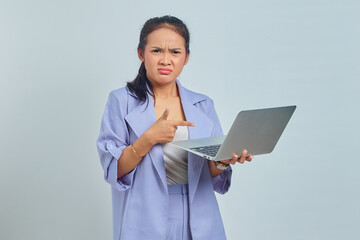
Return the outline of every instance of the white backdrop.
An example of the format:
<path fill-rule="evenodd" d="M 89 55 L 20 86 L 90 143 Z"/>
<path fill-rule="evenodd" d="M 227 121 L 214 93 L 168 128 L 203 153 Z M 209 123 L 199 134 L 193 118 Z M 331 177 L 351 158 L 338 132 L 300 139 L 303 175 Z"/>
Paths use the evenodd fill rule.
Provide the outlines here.
<path fill-rule="evenodd" d="M 184 86 L 212 97 L 226 133 L 239 110 L 295 104 L 299 106 L 272 154 L 256 157 L 251 163 L 235 166 L 230 192 L 223 196 L 217 194 L 228 239 L 269 239 L 280 240 L 297 239 L 318 240 L 359 239 L 360 164 L 356 155 L 360 131 L 360 115 L 355 103 L 359 102 L 360 52 L 360 2 L 353 0 L 301 0 L 179 1 L 104 1 L 96 0 L 50 1 L 0 0 L 0 184 L 0 239 L 8 240 L 19 239 L 40 240 L 85 239 L 89 240 L 112 239 L 111 199 L 109 186 L 105 183 L 95 144 L 102 115 L 109 92 L 124 85 L 135 77 L 139 66 L 136 51 L 140 29 L 147 18 L 169 14 L 180 17 L 189 27 L 191 34 L 191 58 L 180 78 Z"/>

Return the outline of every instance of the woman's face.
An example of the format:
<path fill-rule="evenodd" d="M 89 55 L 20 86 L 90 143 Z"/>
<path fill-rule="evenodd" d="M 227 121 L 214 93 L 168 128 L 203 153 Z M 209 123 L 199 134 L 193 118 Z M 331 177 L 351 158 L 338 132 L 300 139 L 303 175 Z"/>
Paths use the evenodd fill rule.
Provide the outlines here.
<path fill-rule="evenodd" d="M 189 54 L 186 54 L 185 45 L 185 41 L 183 37 L 177 33 L 169 29 L 165 28 L 161 28 L 154 31 L 147 36 L 147 44 L 145 47 L 144 52 L 138 50 L 139 59 L 144 62 L 147 73 L 148 78 L 153 87 L 167 85 L 165 84 L 173 83 L 180 74 L 184 66 L 187 62 L 189 58 Z"/>

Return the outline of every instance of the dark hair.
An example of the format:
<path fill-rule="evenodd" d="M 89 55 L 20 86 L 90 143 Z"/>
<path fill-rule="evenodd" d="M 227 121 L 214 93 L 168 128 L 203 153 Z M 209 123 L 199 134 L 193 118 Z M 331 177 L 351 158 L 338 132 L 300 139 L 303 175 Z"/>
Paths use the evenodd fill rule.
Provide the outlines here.
<path fill-rule="evenodd" d="M 165 16 L 152 18 L 146 21 L 140 33 L 140 37 L 138 46 L 138 50 L 144 52 L 147 41 L 147 36 L 154 31 L 161 28 L 167 28 L 172 30 L 180 35 L 184 38 L 185 42 L 185 46 L 186 54 L 189 54 L 190 50 L 189 49 L 190 35 L 187 26 L 179 19 L 173 16 L 167 15 Z M 130 82 L 127 82 L 127 86 L 131 93 L 137 97 L 142 103 L 148 101 L 147 93 L 150 93 L 154 98 L 152 86 L 147 77 L 144 61 L 139 68 L 138 74 L 134 80 Z M 149 92 L 148 87 L 150 90 Z"/>

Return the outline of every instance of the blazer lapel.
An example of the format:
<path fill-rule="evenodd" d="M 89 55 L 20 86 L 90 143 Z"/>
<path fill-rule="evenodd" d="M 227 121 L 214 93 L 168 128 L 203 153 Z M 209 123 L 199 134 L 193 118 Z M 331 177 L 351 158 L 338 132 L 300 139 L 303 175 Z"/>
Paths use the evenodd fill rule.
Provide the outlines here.
<path fill-rule="evenodd" d="M 214 123 L 202 110 L 195 106 L 195 104 L 206 99 L 204 95 L 196 94 L 182 87 L 178 81 L 177 81 L 182 104 L 186 120 L 195 123 L 195 127 L 189 127 L 189 139 L 194 139 L 208 137 L 210 136 L 210 133 L 214 126 Z M 191 153 L 188 153 L 188 175 L 189 191 L 190 201 L 192 201 L 199 182 L 200 175 L 202 171 L 203 165 L 206 160 Z"/>
<path fill-rule="evenodd" d="M 149 103 L 139 104 L 125 116 L 125 119 L 138 138 L 146 131 L 150 128 L 153 123 L 157 120 L 156 118 L 152 96 L 148 94 Z M 163 153 L 161 144 L 156 144 L 149 152 L 150 157 L 153 164 L 163 184 L 166 192 L 167 190 L 167 186 L 165 169 L 163 159 Z M 137 104 L 139 102 L 136 100 Z"/>
<path fill-rule="evenodd" d="M 182 87 L 178 80 L 177 81 L 178 87 L 184 113 L 187 121 L 194 122 L 196 126 L 194 127 L 189 127 L 189 139 L 194 139 L 208 137 L 210 136 L 210 132 L 214 126 L 214 122 L 199 108 L 194 105 L 206 99 L 204 95 L 194 93 Z M 153 123 L 157 120 L 156 118 L 152 96 L 148 94 L 149 101 L 148 104 L 139 104 L 137 99 L 134 105 L 138 104 L 134 109 L 129 112 L 125 119 L 138 138 L 139 137 L 150 128 Z M 205 160 L 190 153 L 188 155 L 188 177 L 190 201 L 193 199 L 199 180 Z M 149 152 L 150 157 L 155 168 L 162 182 L 166 192 L 167 192 L 167 185 L 165 168 L 163 160 L 163 153 L 161 144 L 156 144 Z M 144 119 L 147 121 L 140 121 Z"/>

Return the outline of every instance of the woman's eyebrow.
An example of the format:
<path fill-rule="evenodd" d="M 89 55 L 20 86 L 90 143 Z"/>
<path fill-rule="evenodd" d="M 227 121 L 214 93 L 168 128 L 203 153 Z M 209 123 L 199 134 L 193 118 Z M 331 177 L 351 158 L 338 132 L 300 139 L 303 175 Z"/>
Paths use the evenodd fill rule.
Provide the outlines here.
<path fill-rule="evenodd" d="M 163 48 L 155 46 L 150 47 L 153 49 L 165 50 Z M 182 49 L 180 48 L 170 48 L 169 50 L 171 51 L 180 50 Z"/>

